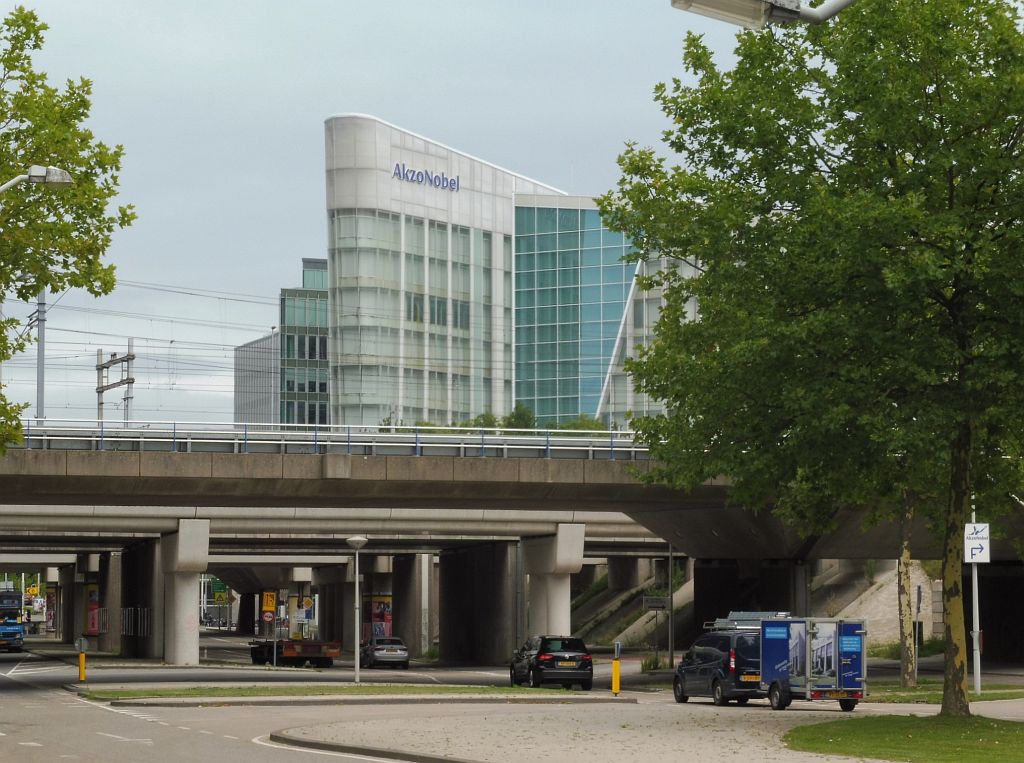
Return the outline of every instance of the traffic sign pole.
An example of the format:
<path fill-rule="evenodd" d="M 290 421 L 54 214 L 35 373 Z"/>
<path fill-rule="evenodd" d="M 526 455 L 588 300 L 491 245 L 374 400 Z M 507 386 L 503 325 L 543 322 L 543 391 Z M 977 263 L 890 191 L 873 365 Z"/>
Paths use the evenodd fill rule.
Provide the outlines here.
<path fill-rule="evenodd" d="M 966 526 L 964 534 L 965 546 L 964 550 L 965 560 L 971 563 L 972 573 L 972 623 L 974 690 L 976 695 L 981 695 L 981 643 L 979 593 L 978 588 L 978 563 L 987 563 L 990 559 L 989 525 L 984 523 L 980 524 L 976 523 L 976 514 L 972 503 L 971 523 Z"/>

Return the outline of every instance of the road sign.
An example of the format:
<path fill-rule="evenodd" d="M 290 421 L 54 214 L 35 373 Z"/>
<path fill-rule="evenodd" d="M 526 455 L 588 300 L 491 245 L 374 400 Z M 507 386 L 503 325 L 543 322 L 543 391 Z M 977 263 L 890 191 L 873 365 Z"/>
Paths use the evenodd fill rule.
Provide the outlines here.
<path fill-rule="evenodd" d="M 214 603 L 219 605 L 228 603 L 228 593 L 225 589 L 224 591 L 214 591 Z"/>
<path fill-rule="evenodd" d="M 273 612 L 276 608 L 276 593 L 273 591 L 264 591 L 262 595 L 262 603 L 261 610 L 265 612 Z"/>
<path fill-rule="evenodd" d="M 662 611 L 668 609 L 669 603 L 669 597 L 659 596 L 642 596 L 642 605 L 645 610 L 651 610 Z"/>
<path fill-rule="evenodd" d="M 274 613 L 270 611 L 264 611 L 261 616 L 263 621 L 267 623 L 271 623 L 274 618 Z"/>
<path fill-rule="evenodd" d="M 990 563 L 989 523 L 966 523 L 964 534 L 964 562 L 969 563 Z"/>

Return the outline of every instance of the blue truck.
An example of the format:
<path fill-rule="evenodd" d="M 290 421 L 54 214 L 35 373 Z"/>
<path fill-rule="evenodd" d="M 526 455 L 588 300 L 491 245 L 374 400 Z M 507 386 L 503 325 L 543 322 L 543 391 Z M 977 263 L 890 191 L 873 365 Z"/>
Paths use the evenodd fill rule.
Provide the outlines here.
<path fill-rule="evenodd" d="M 4 648 L 11 652 L 17 652 L 22 650 L 24 644 L 25 628 L 23 621 L 23 597 L 21 591 L 8 588 L 0 589 L 0 648 Z"/>
<path fill-rule="evenodd" d="M 783 710 L 795 699 L 816 700 L 838 700 L 841 710 L 850 712 L 866 695 L 866 626 L 864 620 L 802 617 L 779 617 L 760 620 L 761 669 L 760 688 L 766 692 L 772 709 Z"/>

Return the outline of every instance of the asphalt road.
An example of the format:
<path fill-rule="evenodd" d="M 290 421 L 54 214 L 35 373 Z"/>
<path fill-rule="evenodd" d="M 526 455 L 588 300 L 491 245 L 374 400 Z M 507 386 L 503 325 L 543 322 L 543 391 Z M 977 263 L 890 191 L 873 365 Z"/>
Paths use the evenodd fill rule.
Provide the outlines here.
<path fill-rule="evenodd" d="M 0 654 L 0 759 L 29 763 L 63 760 L 161 763 L 189 759 L 253 763 L 328 756 L 367 761 L 367 756 L 279 747 L 270 740 L 270 733 L 286 731 L 294 737 L 394 749 L 408 756 L 427 754 L 494 763 L 553 761 L 563 763 L 613 763 L 705 759 L 719 761 L 774 761 L 847 760 L 794 753 L 781 746 L 781 735 L 795 725 L 881 713 L 933 713 L 937 706 L 860 705 L 854 713 L 841 713 L 835 703 L 795 703 L 787 712 L 772 712 L 764 701 L 718 708 L 703 699 L 676 705 L 669 691 L 623 691 L 623 698 L 632 701 L 599 704 L 513 705 L 455 704 L 442 698 L 419 704 L 154 707 L 136 706 L 114 707 L 81 699 L 63 687 L 77 683 L 77 666 L 66 649 L 62 660 L 33 654 Z M 291 683 L 352 682 L 351 664 L 324 670 L 255 667 L 248 663 L 243 639 L 208 633 L 203 640 L 207 664 L 199 668 L 166 667 L 111 658 L 95 659 L 88 671 L 88 685 L 175 683 Z M 407 671 L 361 670 L 363 681 L 503 685 L 508 682 L 505 666 L 466 668 L 417 667 Z M 971 703 L 975 714 L 1024 721 L 1024 700 Z M 608 660 L 598 661 L 596 688 L 605 683 Z M 558 688 L 552 688 L 553 698 L 568 697 Z M 639 669 L 638 661 L 626 663 L 630 671 Z M 608 691 L 595 688 L 593 695 L 608 695 Z"/>

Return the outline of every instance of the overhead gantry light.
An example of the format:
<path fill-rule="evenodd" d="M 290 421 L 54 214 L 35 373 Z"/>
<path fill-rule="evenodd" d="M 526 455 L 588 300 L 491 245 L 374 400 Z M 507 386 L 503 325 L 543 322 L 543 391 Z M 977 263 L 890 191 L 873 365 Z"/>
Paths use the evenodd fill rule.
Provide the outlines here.
<path fill-rule="evenodd" d="M 671 4 L 675 8 L 752 29 L 758 29 L 769 23 L 791 23 L 795 22 L 820 23 L 831 18 L 857 0 L 826 0 L 822 4 L 812 8 L 798 0 L 671 0 Z"/>

